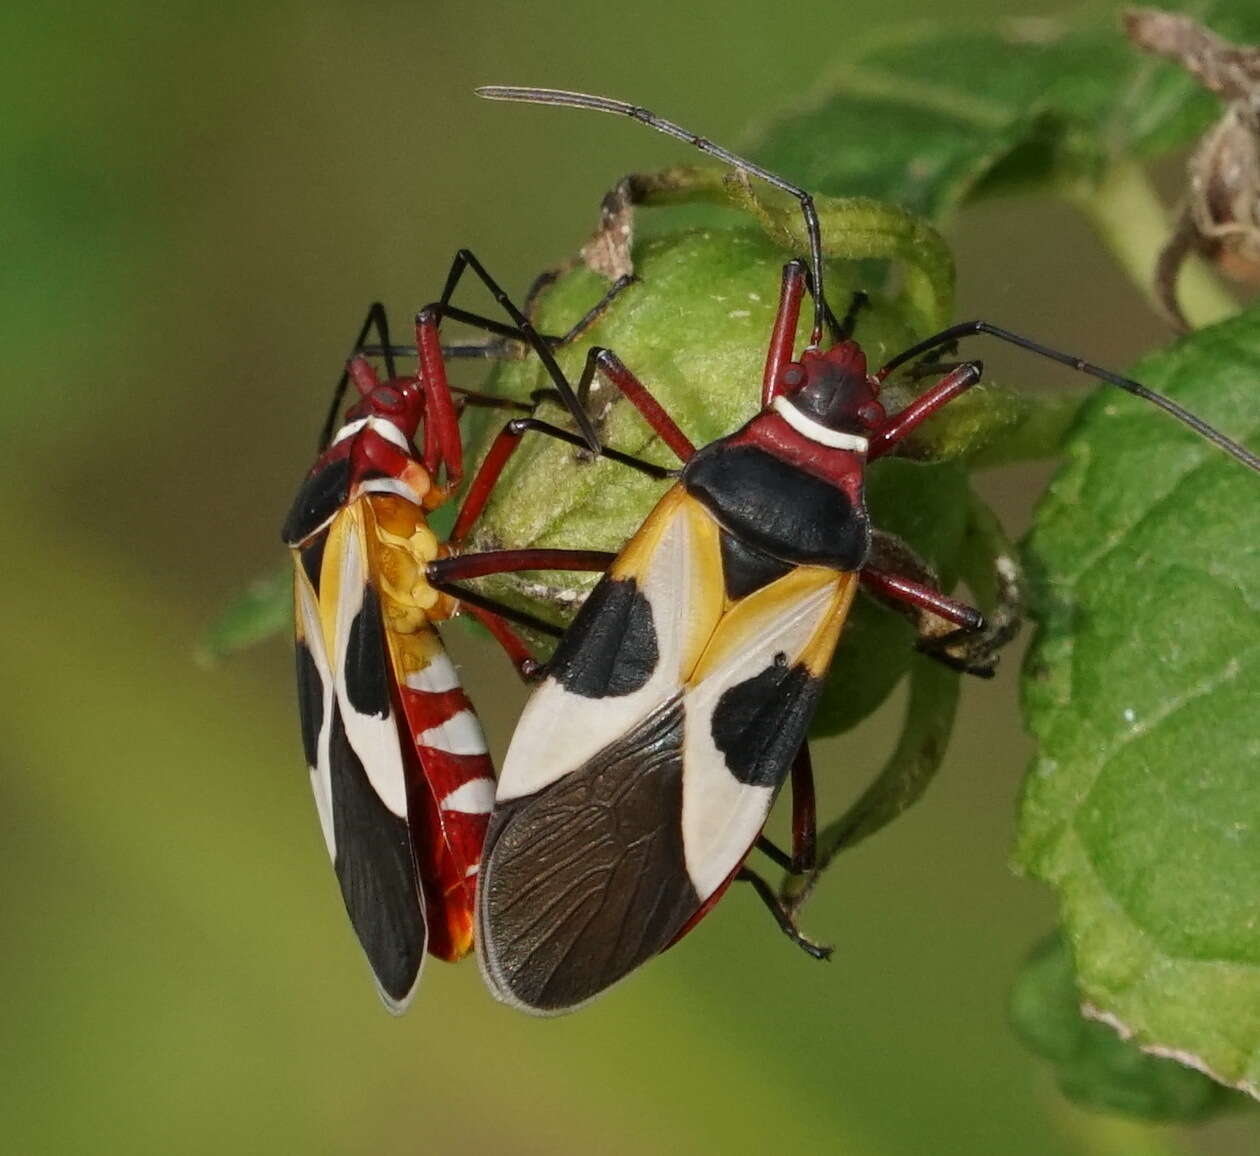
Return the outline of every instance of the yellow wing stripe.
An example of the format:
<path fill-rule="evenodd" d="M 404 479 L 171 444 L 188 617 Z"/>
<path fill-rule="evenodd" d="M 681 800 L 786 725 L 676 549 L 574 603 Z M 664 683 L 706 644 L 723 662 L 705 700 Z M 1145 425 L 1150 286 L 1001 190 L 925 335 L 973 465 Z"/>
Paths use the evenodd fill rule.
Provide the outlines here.
<path fill-rule="evenodd" d="M 652 557 L 660 546 L 660 541 L 680 507 L 691 500 L 681 484 L 676 484 L 660 500 L 612 564 L 608 572 L 611 578 L 619 580 L 633 579 L 639 581 L 649 568 Z"/>
<path fill-rule="evenodd" d="M 678 651 L 678 673 L 684 680 L 700 659 L 726 607 L 718 525 L 707 509 L 688 494 L 681 485 L 676 485 L 663 497 L 611 567 L 609 575 L 618 580 L 633 579 L 661 614 L 672 615 L 679 604 L 688 608 L 681 625 L 683 636 Z M 669 575 L 660 571 L 661 547 L 667 536 L 685 535 L 683 550 L 673 552 L 674 565 Z"/>

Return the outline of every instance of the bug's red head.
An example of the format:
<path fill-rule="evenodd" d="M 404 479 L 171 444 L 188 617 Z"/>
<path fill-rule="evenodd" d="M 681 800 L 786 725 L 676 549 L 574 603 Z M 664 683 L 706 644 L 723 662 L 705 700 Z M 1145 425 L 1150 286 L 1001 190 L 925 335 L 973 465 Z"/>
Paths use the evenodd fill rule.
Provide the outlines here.
<path fill-rule="evenodd" d="M 878 398 L 879 384 L 868 372 L 865 354 L 856 341 L 844 340 L 825 351 L 805 349 L 798 363 L 788 366 L 782 377 L 783 393 L 800 410 L 829 429 L 854 434 L 864 434 L 878 427 L 885 420 L 885 412 Z"/>
<path fill-rule="evenodd" d="M 414 439 L 424 415 L 424 395 L 418 378 L 400 377 L 382 382 L 370 364 L 363 356 L 355 356 L 346 367 L 362 399 L 347 411 L 347 420 L 371 417 L 383 418 L 395 424 L 409 440 Z"/>

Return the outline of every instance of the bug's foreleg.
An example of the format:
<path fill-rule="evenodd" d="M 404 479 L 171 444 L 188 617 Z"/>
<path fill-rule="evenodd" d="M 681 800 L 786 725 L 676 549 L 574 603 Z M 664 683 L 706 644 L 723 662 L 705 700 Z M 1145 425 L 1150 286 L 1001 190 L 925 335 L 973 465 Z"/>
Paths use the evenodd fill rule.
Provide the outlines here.
<path fill-rule="evenodd" d="M 983 371 L 982 362 L 970 361 L 957 366 L 935 385 L 887 420 L 885 424 L 874 433 L 869 442 L 868 457 L 872 460 L 885 454 L 929 417 L 979 382 Z"/>

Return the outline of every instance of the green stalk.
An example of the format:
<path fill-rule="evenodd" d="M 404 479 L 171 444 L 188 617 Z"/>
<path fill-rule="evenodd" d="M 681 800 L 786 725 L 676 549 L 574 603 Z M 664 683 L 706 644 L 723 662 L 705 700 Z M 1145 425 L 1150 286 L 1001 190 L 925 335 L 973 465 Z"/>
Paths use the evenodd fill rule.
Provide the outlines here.
<path fill-rule="evenodd" d="M 1131 160 L 1121 160 L 1112 165 L 1101 181 L 1075 181 L 1066 192 L 1068 197 L 1085 215 L 1152 308 L 1163 315 L 1155 291 L 1156 258 L 1173 230 L 1164 207 L 1141 165 Z M 1193 256 L 1183 265 L 1178 282 L 1178 298 L 1185 316 L 1193 329 L 1206 326 L 1237 314 L 1240 305 L 1201 260 Z"/>

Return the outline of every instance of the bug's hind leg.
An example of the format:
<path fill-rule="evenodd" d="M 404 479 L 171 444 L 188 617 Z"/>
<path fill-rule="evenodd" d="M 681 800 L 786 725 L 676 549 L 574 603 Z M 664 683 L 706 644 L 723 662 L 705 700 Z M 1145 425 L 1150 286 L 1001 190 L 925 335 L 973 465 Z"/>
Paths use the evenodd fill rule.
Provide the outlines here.
<path fill-rule="evenodd" d="M 797 927 L 793 917 L 781 902 L 767 881 L 749 868 L 743 867 L 737 873 L 734 879 L 750 883 L 758 897 L 770 912 L 780 929 L 792 942 L 812 958 L 819 960 L 829 960 L 834 950 L 831 946 L 819 944 L 803 934 Z"/>

